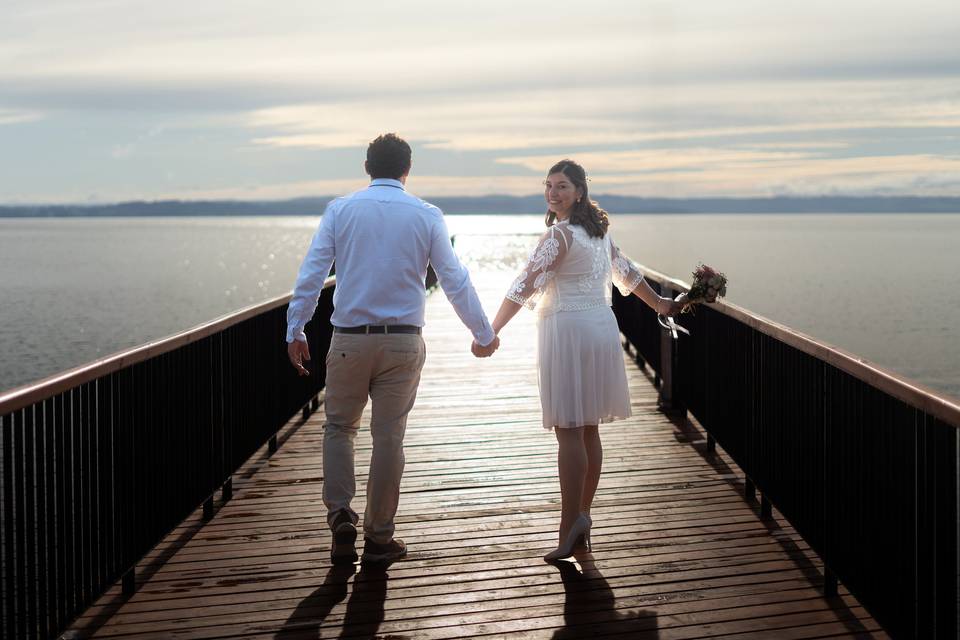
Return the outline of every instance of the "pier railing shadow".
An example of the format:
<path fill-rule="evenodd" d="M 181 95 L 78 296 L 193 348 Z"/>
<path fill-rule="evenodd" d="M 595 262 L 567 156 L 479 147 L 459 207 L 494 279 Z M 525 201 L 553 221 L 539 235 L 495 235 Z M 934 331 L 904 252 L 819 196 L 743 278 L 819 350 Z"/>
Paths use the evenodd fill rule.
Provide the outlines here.
<path fill-rule="evenodd" d="M 707 451 L 719 444 L 744 472 L 745 497 L 752 500 L 760 490 L 760 514 L 769 518 L 774 505 L 825 563 L 824 595 L 836 596 L 838 579 L 895 638 L 958 638 L 958 586 L 960 582 L 958 504 L 960 497 L 960 403 L 842 350 L 728 303 L 703 305 L 676 320 L 692 333 L 675 340 L 658 324 L 656 315 L 635 297 L 623 298 L 615 289 L 613 306 L 621 329 L 638 364 L 650 367 L 659 390 L 661 410 L 682 417 L 688 414 L 707 432 Z M 646 279 L 660 294 L 672 296 L 689 288 L 687 284 L 646 268 Z"/>

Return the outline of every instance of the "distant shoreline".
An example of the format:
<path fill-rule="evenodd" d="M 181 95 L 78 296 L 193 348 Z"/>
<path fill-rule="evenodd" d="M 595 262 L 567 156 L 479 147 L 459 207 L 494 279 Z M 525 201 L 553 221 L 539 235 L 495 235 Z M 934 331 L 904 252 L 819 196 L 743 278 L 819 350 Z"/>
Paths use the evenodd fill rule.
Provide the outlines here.
<path fill-rule="evenodd" d="M 828 196 L 810 197 L 734 198 L 693 198 L 687 199 L 647 198 L 600 194 L 593 197 L 610 213 L 672 214 L 749 213 L 766 214 L 789 213 L 913 213 L 960 213 L 960 197 L 893 196 L 889 197 Z M 206 217 L 229 216 L 299 216 L 320 215 L 333 196 L 270 201 L 183 201 L 179 200 L 139 201 L 90 205 L 71 204 L 55 205 L 0 205 L 0 218 L 75 217 Z M 542 195 L 510 196 L 491 195 L 476 197 L 424 197 L 450 215 L 494 215 L 539 214 L 545 212 Z"/>

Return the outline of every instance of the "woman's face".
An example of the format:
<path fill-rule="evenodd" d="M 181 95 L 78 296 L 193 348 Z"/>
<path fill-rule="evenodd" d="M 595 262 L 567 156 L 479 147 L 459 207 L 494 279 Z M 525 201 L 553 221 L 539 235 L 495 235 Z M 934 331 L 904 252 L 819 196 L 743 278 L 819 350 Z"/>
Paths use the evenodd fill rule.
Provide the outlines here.
<path fill-rule="evenodd" d="M 559 219 L 567 219 L 580 195 L 579 190 L 564 173 L 558 172 L 549 175 L 545 181 L 545 199 L 550 210 L 556 213 Z"/>

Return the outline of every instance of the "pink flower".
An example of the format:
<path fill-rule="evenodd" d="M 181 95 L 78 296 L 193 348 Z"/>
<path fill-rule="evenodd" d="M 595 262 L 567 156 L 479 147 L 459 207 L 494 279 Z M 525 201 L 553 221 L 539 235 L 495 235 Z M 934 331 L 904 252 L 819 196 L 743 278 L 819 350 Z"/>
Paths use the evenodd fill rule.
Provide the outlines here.
<path fill-rule="evenodd" d="M 718 297 L 726 296 L 726 278 L 723 273 L 717 271 L 711 267 L 700 263 L 693 273 L 693 282 L 689 291 L 686 295 L 686 301 L 683 311 L 692 310 L 694 304 L 704 302 L 714 303 Z"/>

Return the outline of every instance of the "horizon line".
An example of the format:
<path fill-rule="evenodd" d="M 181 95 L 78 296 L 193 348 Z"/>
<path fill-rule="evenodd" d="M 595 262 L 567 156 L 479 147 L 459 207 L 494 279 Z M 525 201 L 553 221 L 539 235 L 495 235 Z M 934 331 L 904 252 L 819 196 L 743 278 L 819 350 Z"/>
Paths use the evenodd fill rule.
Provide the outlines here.
<path fill-rule="evenodd" d="M 615 199 L 676 202 L 717 201 L 817 200 L 828 199 L 863 200 L 960 200 L 960 195 L 881 194 L 875 195 L 851 194 L 783 194 L 764 196 L 659 196 L 629 195 L 610 193 L 601 193 L 590 196 L 593 201 L 606 198 Z M 69 207 L 84 208 L 108 207 L 139 204 L 144 205 L 181 203 L 186 204 L 230 203 L 243 204 L 262 204 L 335 199 L 343 195 L 324 194 L 297 196 L 275 199 L 252 199 L 230 198 L 199 199 L 183 198 L 137 199 L 96 202 L 0 202 L 0 208 L 65 208 Z M 520 200 L 543 196 L 539 193 L 521 195 L 501 193 L 492 193 L 483 195 L 432 195 L 417 196 L 424 200 L 447 200 L 451 199 L 466 200 L 505 199 Z"/>

